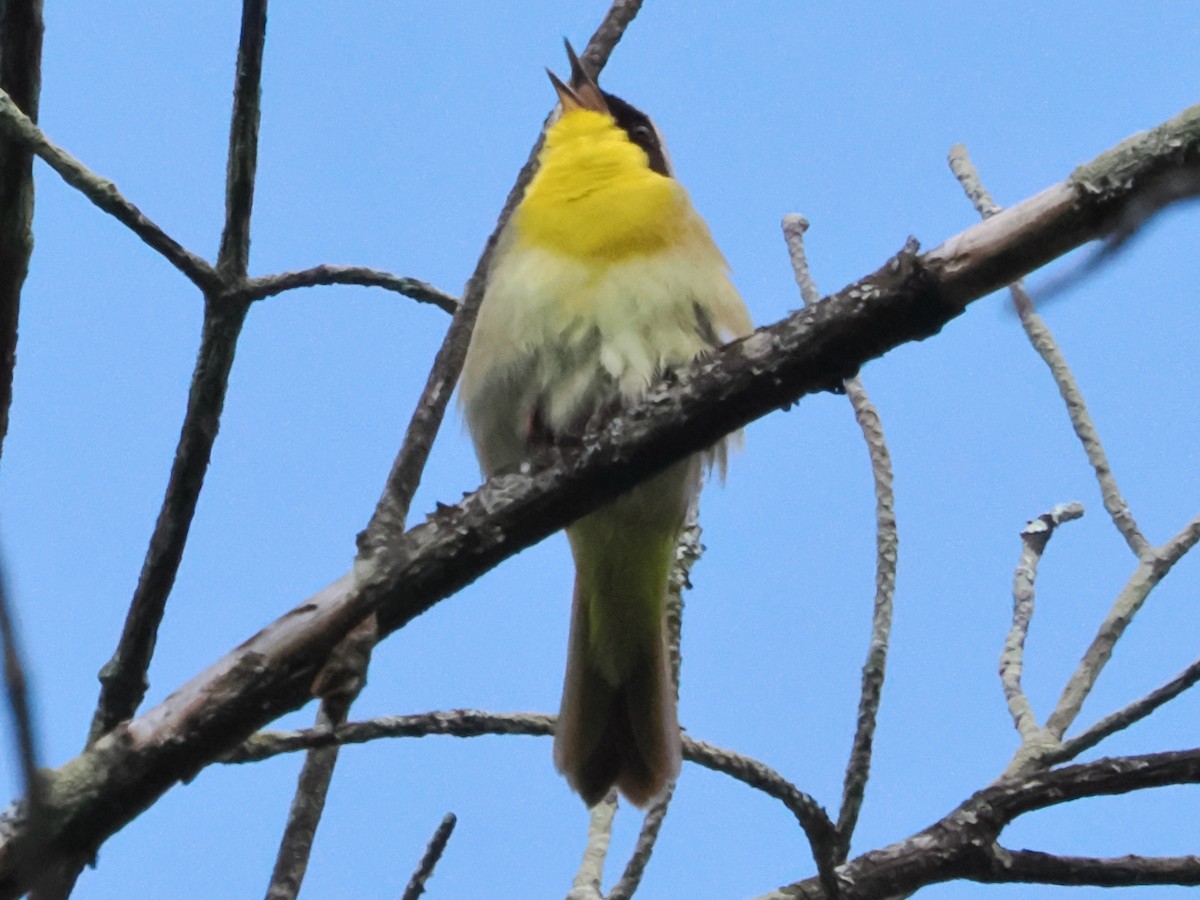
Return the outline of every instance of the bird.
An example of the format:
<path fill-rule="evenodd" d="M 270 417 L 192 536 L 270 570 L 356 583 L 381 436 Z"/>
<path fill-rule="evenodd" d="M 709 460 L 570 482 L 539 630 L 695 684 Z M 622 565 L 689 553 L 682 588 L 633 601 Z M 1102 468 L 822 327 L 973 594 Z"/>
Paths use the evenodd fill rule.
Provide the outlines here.
<path fill-rule="evenodd" d="M 642 398 L 654 383 L 752 329 L 751 318 L 729 275 L 729 267 L 685 189 L 676 181 L 662 136 L 646 114 L 600 87 L 565 41 L 571 72 L 567 84 L 547 69 L 559 103 L 546 128 L 536 171 L 498 238 L 462 372 L 460 403 L 485 476 L 517 470 L 546 448 L 568 446 Z M 645 807 L 676 781 L 681 766 L 681 739 L 667 638 L 666 605 L 669 575 L 687 510 L 699 492 L 705 470 L 724 463 L 728 439 L 671 466 L 565 528 L 575 563 L 575 581 L 561 707 L 556 721 L 553 756 L 557 768 L 590 808 L 615 786 L 634 806 Z"/>

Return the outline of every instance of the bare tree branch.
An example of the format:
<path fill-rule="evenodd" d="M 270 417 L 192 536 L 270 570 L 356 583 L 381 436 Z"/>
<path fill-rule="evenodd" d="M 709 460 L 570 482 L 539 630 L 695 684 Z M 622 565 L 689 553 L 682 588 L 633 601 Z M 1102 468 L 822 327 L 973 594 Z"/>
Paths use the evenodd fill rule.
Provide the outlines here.
<path fill-rule="evenodd" d="M 33 246 L 32 224 L 34 201 L 31 151 L 8 138 L 0 140 L 0 454 L 8 428 L 16 350 L 20 298 Z M 0 5 L 0 89 L 31 123 L 37 120 L 40 96 L 42 43 L 44 30 L 41 0 L 11 0 Z M 37 737 L 31 709 L 28 683 L 14 616 L 10 608 L 4 571 L 0 570 L 0 641 L 2 645 L 6 697 L 10 708 L 30 818 L 35 831 L 41 828 L 43 793 L 37 767 Z"/>
<path fill-rule="evenodd" d="M 6 137 L 0 141 L 0 454 L 7 434 L 12 395 L 21 291 L 27 274 L 33 243 L 31 227 L 34 202 L 31 150 Z M 41 0 L 10 0 L 0 5 L 0 88 L 32 124 L 37 120 L 40 95 L 42 42 L 44 29 Z"/>
<path fill-rule="evenodd" d="M 550 736 L 553 732 L 554 717 L 546 714 L 528 712 L 494 713 L 475 710 L 457 709 L 400 716 L 385 716 L 343 725 L 334 730 L 316 728 L 285 732 L 269 730 L 256 733 L 221 757 L 220 762 L 231 764 L 253 763 L 284 753 L 301 751 L 318 747 L 364 743 L 387 738 L 421 738 L 429 736 L 444 735 L 466 738 L 491 735 Z"/>
<path fill-rule="evenodd" d="M 5 691 L 13 722 L 18 755 L 26 791 L 26 801 L 35 811 L 41 802 L 40 780 L 37 775 L 37 739 L 32 715 L 27 678 L 14 618 L 9 603 L 5 574 L 0 570 L 0 642 L 3 648 L 3 660 Z"/>
<path fill-rule="evenodd" d="M 1156 561 L 1160 567 L 1170 568 L 1200 541 L 1200 514 L 1191 520 L 1178 533 L 1155 551 Z"/>
<path fill-rule="evenodd" d="M 1144 177 L 1175 167 L 1200 165 L 1200 107 L 1195 107 L 1102 158 L 1089 172 L 1112 172 L 1114 181 L 1066 181 L 971 228 L 921 257 L 912 246 L 872 276 L 691 366 L 675 383 L 660 385 L 605 433 L 546 468 L 495 478 L 456 506 L 442 509 L 371 559 L 247 641 L 148 712 L 110 734 L 56 771 L 46 800 L 53 813 L 52 847 L 57 852 L 92 849 L 181 779 L 190 776 L 275 717 L 306 702 L 312 678 L 334 645 L 371 611 L 378 611 L 382 635 L 391 633 L 492 566 L 604 502 L 610 496 L 756 418 L 812 392 L 835 386 L 869 360 L 905 342 L 930 336 L 963 311 L 968 303 L 1105 231 L 1123 203 L 1133 202 Z M 0 818 L 0 898 L 23 887 L 15 869 L 29 832 L 19 810 Z"/>
<path fill-rule="evenodd" d="M 835 827 L 825 811 L 815 799 L 797 788 L 777 772 L 759 761 L 728 751 L 705 742 L 689 738 L 684 741 L 684 758 L 697 762 L 710 769 L 724 773 L 782 802 L 795 817 L 808 838 L 819 873 L 818 880 L 824 885 L 832 874 L 832 868 L 827 866 L 839 843 Z"/>
<path fill-rule="evenodd" d="M 1200 540 L 1200 516 L 1163 547 L 1151 549 L 1121 494 L 1086 405 L 1066 361 L 1020 280 L 1010 286 L 1014 305 L 1031 342 L 1048 367 L 1066 404 L 1073 427 L 1098 481 L 1104 504 L 1113 522 L 1141 563 L 1119 596 L 1043 728 L 1039 726 L 1020 685 L 1024 641 L 1033 609 L 1033 591 L 1037 562 L 1055 526 L 1064 519 L 1055 515 L 1061 507 L 1023 531 L 1024 551 L 1014 580 L 1014 620 L 1001 657 L 1001 676 L 1009 706 L 1023 743 L 1005 772 L 1010 776 L 1071 758 L 1152 711 L 1191 685 L 1186 672 L 1163 688 L 1105 719 L 1073 741 L 1062 743 L 1062 736 L 1079 712 L 1124 630 L 1151 590 L 1181 556 Z M 1132 204 L 1128 211 L 1115 213 L 1113 248 L 1128 240 L 1131 221 L 1141 225 L 1168 202 L 1161 187 L 1174 177 L 1167 171 L 1144 175 L 1143 189 L 1148 196 Z M 1137 142 L 1135 137 L 1077 171 L 1073 178 L 1088 190 L 1103 191 L 1128 163 L 1128 155 Z M 950 152 L 950 167 L 985 220 L 1001 210 L 986 190 L 963 145 L 956 145 Z M 1175 197 L 1190 195 L 1200 179 L 1194 164 L 1182 179 L 1194 188 Z M 1117 160 L 1111 171 L 1101 174 L 1098 167 Z"/>
<path fill-rule="evenodd" d="M 457 821 L 456 816 L 452 813 L 447 813 L 437 827 L 402 896 L 402 900 L 417 900 L 425 891 L 425 887 L 435 868 L 444 853 Z"/>

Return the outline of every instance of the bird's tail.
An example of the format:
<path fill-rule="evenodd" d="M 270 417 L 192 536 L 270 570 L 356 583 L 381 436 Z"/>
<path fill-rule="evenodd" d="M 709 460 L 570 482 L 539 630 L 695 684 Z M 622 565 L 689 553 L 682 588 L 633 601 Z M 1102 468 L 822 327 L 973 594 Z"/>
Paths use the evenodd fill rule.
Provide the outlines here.
<path fill-rule="evenodd" d="M 554 748 L 555 765 L 590 807 L 604 797 L 614 784 L 634 805 L 645 806 L 678 776 L 681 756 L 675 689 L 670 670 L 665 623 L 665 597 L 679 527 L 633 530 L 619 509 L 607 507 L 577 522 L 568 531 L 576 559 L 576 577 L 566 674 Z"/>

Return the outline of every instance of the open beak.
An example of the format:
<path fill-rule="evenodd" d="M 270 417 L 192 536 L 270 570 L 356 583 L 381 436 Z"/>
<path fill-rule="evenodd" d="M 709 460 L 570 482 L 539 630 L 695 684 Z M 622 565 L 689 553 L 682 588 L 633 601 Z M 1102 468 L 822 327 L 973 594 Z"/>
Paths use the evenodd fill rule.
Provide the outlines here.
<path fill-rule="evenodd" d="M 564 113 L 580 108 L 611 115 L 603 94 L 596 82 L 586 71 L 569 42 L 564 39 L 566 49 L 571 68 L 570 84 L 565 84 L 548 68 L 547 73 L 561 102 Z"/>

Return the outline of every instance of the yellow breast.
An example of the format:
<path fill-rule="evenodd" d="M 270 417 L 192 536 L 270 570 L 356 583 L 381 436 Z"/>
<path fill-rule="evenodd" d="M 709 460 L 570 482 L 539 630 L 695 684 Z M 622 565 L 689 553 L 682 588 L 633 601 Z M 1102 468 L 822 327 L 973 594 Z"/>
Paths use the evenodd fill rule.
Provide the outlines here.
<path fill-rule="evenodd" d="M 650 170 L 645 152 L 633 143 L 609 116 L 587 110 L 571 110 L 548 129 L 539 168 L 513 218 L 519 243 L 554 251 L 581 260 L 603 264 L 638 255 L 653 254 L 677 242 L 694 214 L 685 192 L 675 180 Z"/>

